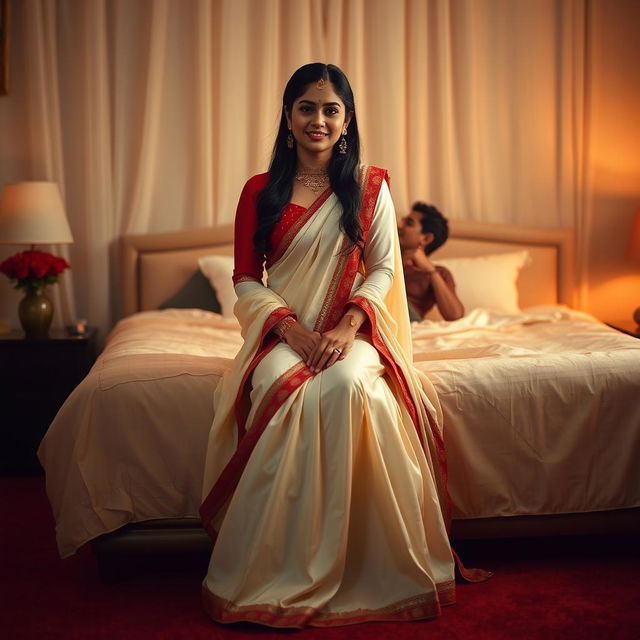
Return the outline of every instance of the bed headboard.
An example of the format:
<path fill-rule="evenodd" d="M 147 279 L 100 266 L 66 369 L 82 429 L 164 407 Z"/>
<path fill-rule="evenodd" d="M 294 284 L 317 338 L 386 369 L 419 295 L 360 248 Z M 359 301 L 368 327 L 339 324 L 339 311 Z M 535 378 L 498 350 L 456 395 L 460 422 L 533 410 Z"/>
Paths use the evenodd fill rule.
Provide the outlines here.
<path fill-rule="evenodd" d="M 219 227 L 184 230 L 172 232 L 127 235 L 122 237 L 120 249 L 121 309 L 123 318 L 137 311 L 156 309 L 165 300 L 177 292 L 198 268 L 197 259 L 202 256 L 214 254 L 233 256 L 233 224 Z"/>
<path fill-rule="evenodd" d="M 432 255 L 435 263 L 441 258 L 488 255 L 528 249 L 531 258 L 530 262 L 521 269 L 517 284 L 520 307 L 525 308 L 530 306 L 562 303 L 572 307 L 575 301 L 574 234 L 572 229 L 564 228 L 548 228 L 449 220 L 450 235 L 447 243 Z"/>
<path fill-rule="evenodd" d="M 528 249 L 532 260 L 520 273 L 518 288 L 521 306 L 562 303 L 572 306 L 574 301 L 574 254 L 573 233 L 571 229 L 543 228 L 449 220 L 450 233 L 448 242 L 433 255 L 437 263 L 437 258 L 486 255 Z M 137 311 L 154 309 L 171 296 L 191 277 L 197 268 L 197 257 L 214 254 L 233 255 L 233 224 L 219 227 L 160 233 L 126 235 L 121 238 L 121 310 L 124 317 Z"/>

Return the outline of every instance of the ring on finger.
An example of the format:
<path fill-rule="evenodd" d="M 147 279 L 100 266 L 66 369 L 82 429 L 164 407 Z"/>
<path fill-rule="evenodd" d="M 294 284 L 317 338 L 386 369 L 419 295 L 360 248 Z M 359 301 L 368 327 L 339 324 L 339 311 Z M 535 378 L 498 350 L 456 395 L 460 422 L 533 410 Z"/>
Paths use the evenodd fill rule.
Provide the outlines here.
<path fill-rule="evenodd" d="M 342 349 L 338 348 L 334 348 L 333 351 L 335 353 L 340 354 L 342 353 Z"/>

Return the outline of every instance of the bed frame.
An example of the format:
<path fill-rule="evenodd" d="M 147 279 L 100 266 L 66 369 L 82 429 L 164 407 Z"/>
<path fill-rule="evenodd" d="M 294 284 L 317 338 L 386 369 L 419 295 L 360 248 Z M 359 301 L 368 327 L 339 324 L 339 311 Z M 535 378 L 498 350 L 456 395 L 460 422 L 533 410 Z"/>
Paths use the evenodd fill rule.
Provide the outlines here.
<path fill-rule="evenodd" d="M 522 271 L 517 284 L 522 307 L 544 304 L 566 304 L 571 307 L 574 302 L 574 238 L 572 229 L 523 227 L 450 220 L 450 235 L 447 243 L 433 258 L 486 255 L 528 249 L 532 260 Z M 122 317 L 138 311 L 153 309 L 179 289 L 195 271 L 198 257 L 212 254 L 233 255 L 233 229 L 231 225 L 215 228 L 126 236 L 121 239 L 121 305 Z M 452 537 L 457 540 L 487 538 L 609 533 L 640 534 L 640 508 L 604 512 L 455 520 L 453 524 Z M 117 556 L 194 552 L 206 554 L 212 548 L 198 518 L 156 520 L 130 524 L 112 533 L 101 536 L 92 543 L 103 578 L 111 578 Z"/>
<path fill-rule="evenodd" d="M 449 241 L 433 255 L 435 262 L 440 258 L 486 255 L 527 249 L 532 259 L 521 271 L 517 285 L 521 307 L 562 303 L 572 307 L 574 303 L 574 237 L 572 229 L 527 227 L 454 220 L 450 222 Z M 227 225 L 222 227 L 187 230 L 163 233 L 126 235 L 121 240 L 120 252 L 121 294 L 121 315 L 125 317 L 137 311 L 156 309 L 165 300 L 174 294 L 195 271 L 197 258 L 209 254 L 233 255 L 233 226 Z"/>

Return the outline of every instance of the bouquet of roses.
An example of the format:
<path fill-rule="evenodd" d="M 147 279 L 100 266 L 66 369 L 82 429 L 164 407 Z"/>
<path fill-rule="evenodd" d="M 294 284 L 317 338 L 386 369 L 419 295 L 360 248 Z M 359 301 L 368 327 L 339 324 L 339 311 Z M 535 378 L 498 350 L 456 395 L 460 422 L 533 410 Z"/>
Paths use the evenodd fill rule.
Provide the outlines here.
<path fill-rule="evenodd" d="M 54 256 L 46 252 L 35 250 L 29 250 L 13 255 L 0 264 L 0 271 L 16 282 L 15 288 L 38 289 L 50 284 L 56 283 L 59 275 L 70 266 L 64 258 Z"/>

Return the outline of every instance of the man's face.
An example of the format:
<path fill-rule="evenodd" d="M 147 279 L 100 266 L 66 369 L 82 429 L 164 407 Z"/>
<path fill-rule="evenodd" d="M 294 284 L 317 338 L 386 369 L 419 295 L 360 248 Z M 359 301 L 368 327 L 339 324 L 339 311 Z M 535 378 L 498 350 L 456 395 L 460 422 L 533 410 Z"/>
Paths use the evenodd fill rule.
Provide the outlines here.
<path fill-rule="evenodd" d="M 401 219 L 398 226 L 398 231 L 400 246 L 402 250 L 414 250 L 421 246 L 425 246 L 425 234 L 422 233 L 422 228 L 421 223 L 422 217 L 420 212 L 412 211 Z"/>

